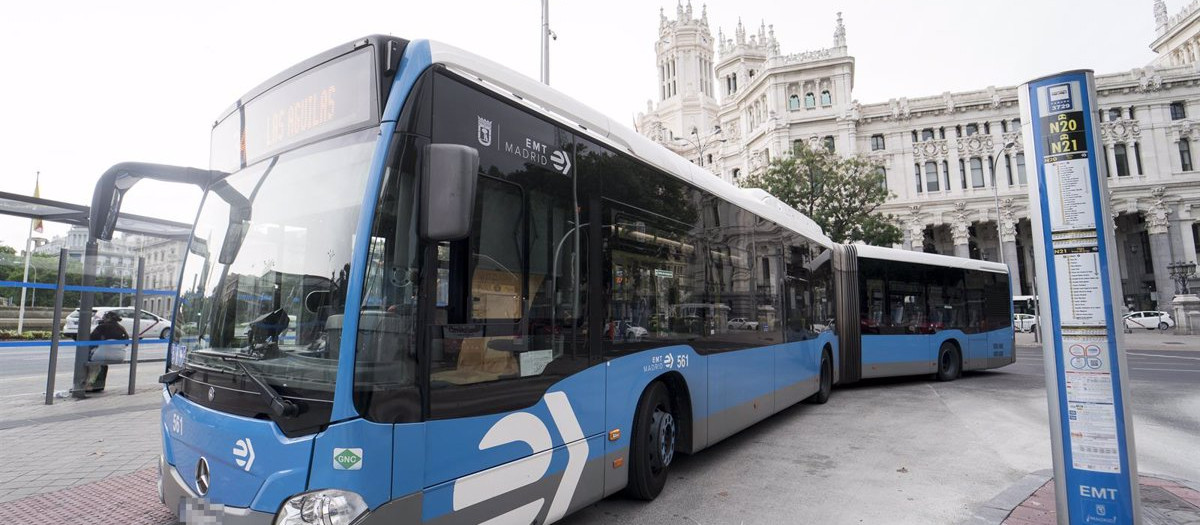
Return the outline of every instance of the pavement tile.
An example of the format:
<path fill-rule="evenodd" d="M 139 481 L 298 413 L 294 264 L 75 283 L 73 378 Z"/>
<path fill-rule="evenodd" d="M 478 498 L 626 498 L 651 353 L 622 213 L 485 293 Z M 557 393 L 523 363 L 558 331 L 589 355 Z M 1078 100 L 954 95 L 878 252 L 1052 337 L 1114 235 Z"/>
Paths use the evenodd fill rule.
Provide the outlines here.
<path fill-rule="evenodd" d="M 174 522 L 174 516 L 158 501 L 156 484 L 157 474 L 155 468 L 147 468 L 125 475 L 111 477 L 102 481 L 0 503 L 0 523 L 15 523 L 32 525 L 49 524 L 83 524 L 92 525 L 103 523 L 138 525 L 160 525 Z"/>

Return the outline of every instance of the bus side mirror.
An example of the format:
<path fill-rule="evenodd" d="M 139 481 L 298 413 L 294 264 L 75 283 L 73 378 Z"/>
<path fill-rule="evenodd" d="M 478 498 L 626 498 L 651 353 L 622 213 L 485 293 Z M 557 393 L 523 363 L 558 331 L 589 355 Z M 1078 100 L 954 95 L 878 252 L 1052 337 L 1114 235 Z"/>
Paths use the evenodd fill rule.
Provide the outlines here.
<path fill-rule="evenodd" d="M 475 148 L 453 144 L 429 144 L 426 148 L 421 171 L 420 192 L 421 219 L 419 228 L 422 239 L 435 242 L 459 240 L 469 236 L 472 225 L 479 165 L 479 154 Z"/>

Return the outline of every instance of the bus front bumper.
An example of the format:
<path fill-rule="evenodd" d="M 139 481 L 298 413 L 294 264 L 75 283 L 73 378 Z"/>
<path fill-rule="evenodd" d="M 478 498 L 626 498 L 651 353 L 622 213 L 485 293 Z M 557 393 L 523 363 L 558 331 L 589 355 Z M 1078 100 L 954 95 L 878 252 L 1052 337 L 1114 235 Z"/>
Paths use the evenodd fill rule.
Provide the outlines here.
<path fill-rule="evenodd" d="M 219 523 L 225 525 L 269 525 L 273 523 L 274 515 L 246 508 L 230 507 L 206 501 L 194 492 L 174 468 L 165 462 L 165 457 L 160 456 L 160 468 L 159 485 L 160 501 L 179 517 L 181 523 Z"/>

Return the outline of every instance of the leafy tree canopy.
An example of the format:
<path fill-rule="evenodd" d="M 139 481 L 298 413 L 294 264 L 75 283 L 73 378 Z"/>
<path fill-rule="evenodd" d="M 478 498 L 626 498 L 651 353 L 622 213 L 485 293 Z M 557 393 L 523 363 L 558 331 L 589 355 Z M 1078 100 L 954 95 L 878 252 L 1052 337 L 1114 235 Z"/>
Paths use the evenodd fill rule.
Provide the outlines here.
<path fill-rule="evenodd" d="M 812 148 L 803 143 L 798 143 L 792 156 L 773 159 L 765 171 L 743 179 L 741 186 L 761 188 L 802 212 L 815 221 L 830 238 L 837 242 L 862 242 L 874 245 L 887 246 L 901 242 L 903 233 L 896 225 L 897 219 L 889 214 L 877 213 L 877 209 L 894 195 L 885 187 L 885 175 L 877 170 L 875 164 L 863 157 L 843 158 L 824 148 Z"/>

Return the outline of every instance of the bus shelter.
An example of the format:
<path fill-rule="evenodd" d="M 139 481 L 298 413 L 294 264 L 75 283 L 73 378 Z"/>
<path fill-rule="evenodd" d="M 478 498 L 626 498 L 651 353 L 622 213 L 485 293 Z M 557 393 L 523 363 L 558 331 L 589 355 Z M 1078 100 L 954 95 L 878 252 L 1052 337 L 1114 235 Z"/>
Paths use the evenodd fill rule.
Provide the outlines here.
<path fill-rule="evenodd" d="M 174 297 L 176 293 L 173 286 L 163 290 L 149 290 L 144 286 L 145 260 L 141 253 L 136 253 L 136 266 L 125 269 L 130 273 L 136 268 L 136 278 L 131 274 L 128 286 L 122 279 L 116 287 L 106 282 L 97 287 L 97 262 L 100 243 L 89 234 L 82 250 L 70 250 L 64 246 L 59 250 L 56 284 L 49 284 L 44 267 L 40 280 L 36 272 L 33 279 L 29 279 L 30 247 L 26 246 L 24 274 L 16 274 L 20 279 L 0 279 L 0 288 L 21 289 L 20 302 L 17 308 L 17 323 L 16 340 L 0 341 L 0 348 L 48 348 L 48 369 L 46 383 L 46 404 L 53 403 L 55 378 L 60 347 L 75 347 L 75 365 L 72 380 L 71 394 L 79 398 L 86 397 L 88 366 L 100 366 L 91 356 L 89 349 L 106 344 L 88 340 L 92 330 L 92 313 L 97 297 L 119 296 L 118 305 L 123 305 L 132 298 L 133 324 L 138 328 L 145 297 L 164 296 Z M 91 209 L 87 206 L 0 191 L 0 215 L 16 217 L 88 228 Z M 115 222 L 115 230 L 127 234 L 186 243 L 191 231 L 189 224 L 121 212 Z M 39 290 L 43 294 L 53 294 L 54 304 L 48 339 L 22 340 L 24 324 L 27 320 L 26 291 L 34 298 L 30 303 L 45 303 L 47 295 L 36 301 Z M 75 340 L 63 340 L 64 298 L 68 295 L 78 302 L 78 325 L 75 329 Z M 110 344 L 130 345 L 129 393 L 133 394 L 140 332 L 136 328 L 130 340 Z M 168 343 L 167 338 L 155 337 L 141 342 Z M 70 312 L 75 306 L 69 304 L 65 311 Z M 39 325 L 46 325 L 46 319 L 39 319 Z M 32 308 L 45 315 L 44 309 Z M 114 354 L 108 351 L 110 361 Z M 9 264 L 22 264 L 15 260 Z M 69 280 L 68 273 L 75 274 Z"/>

